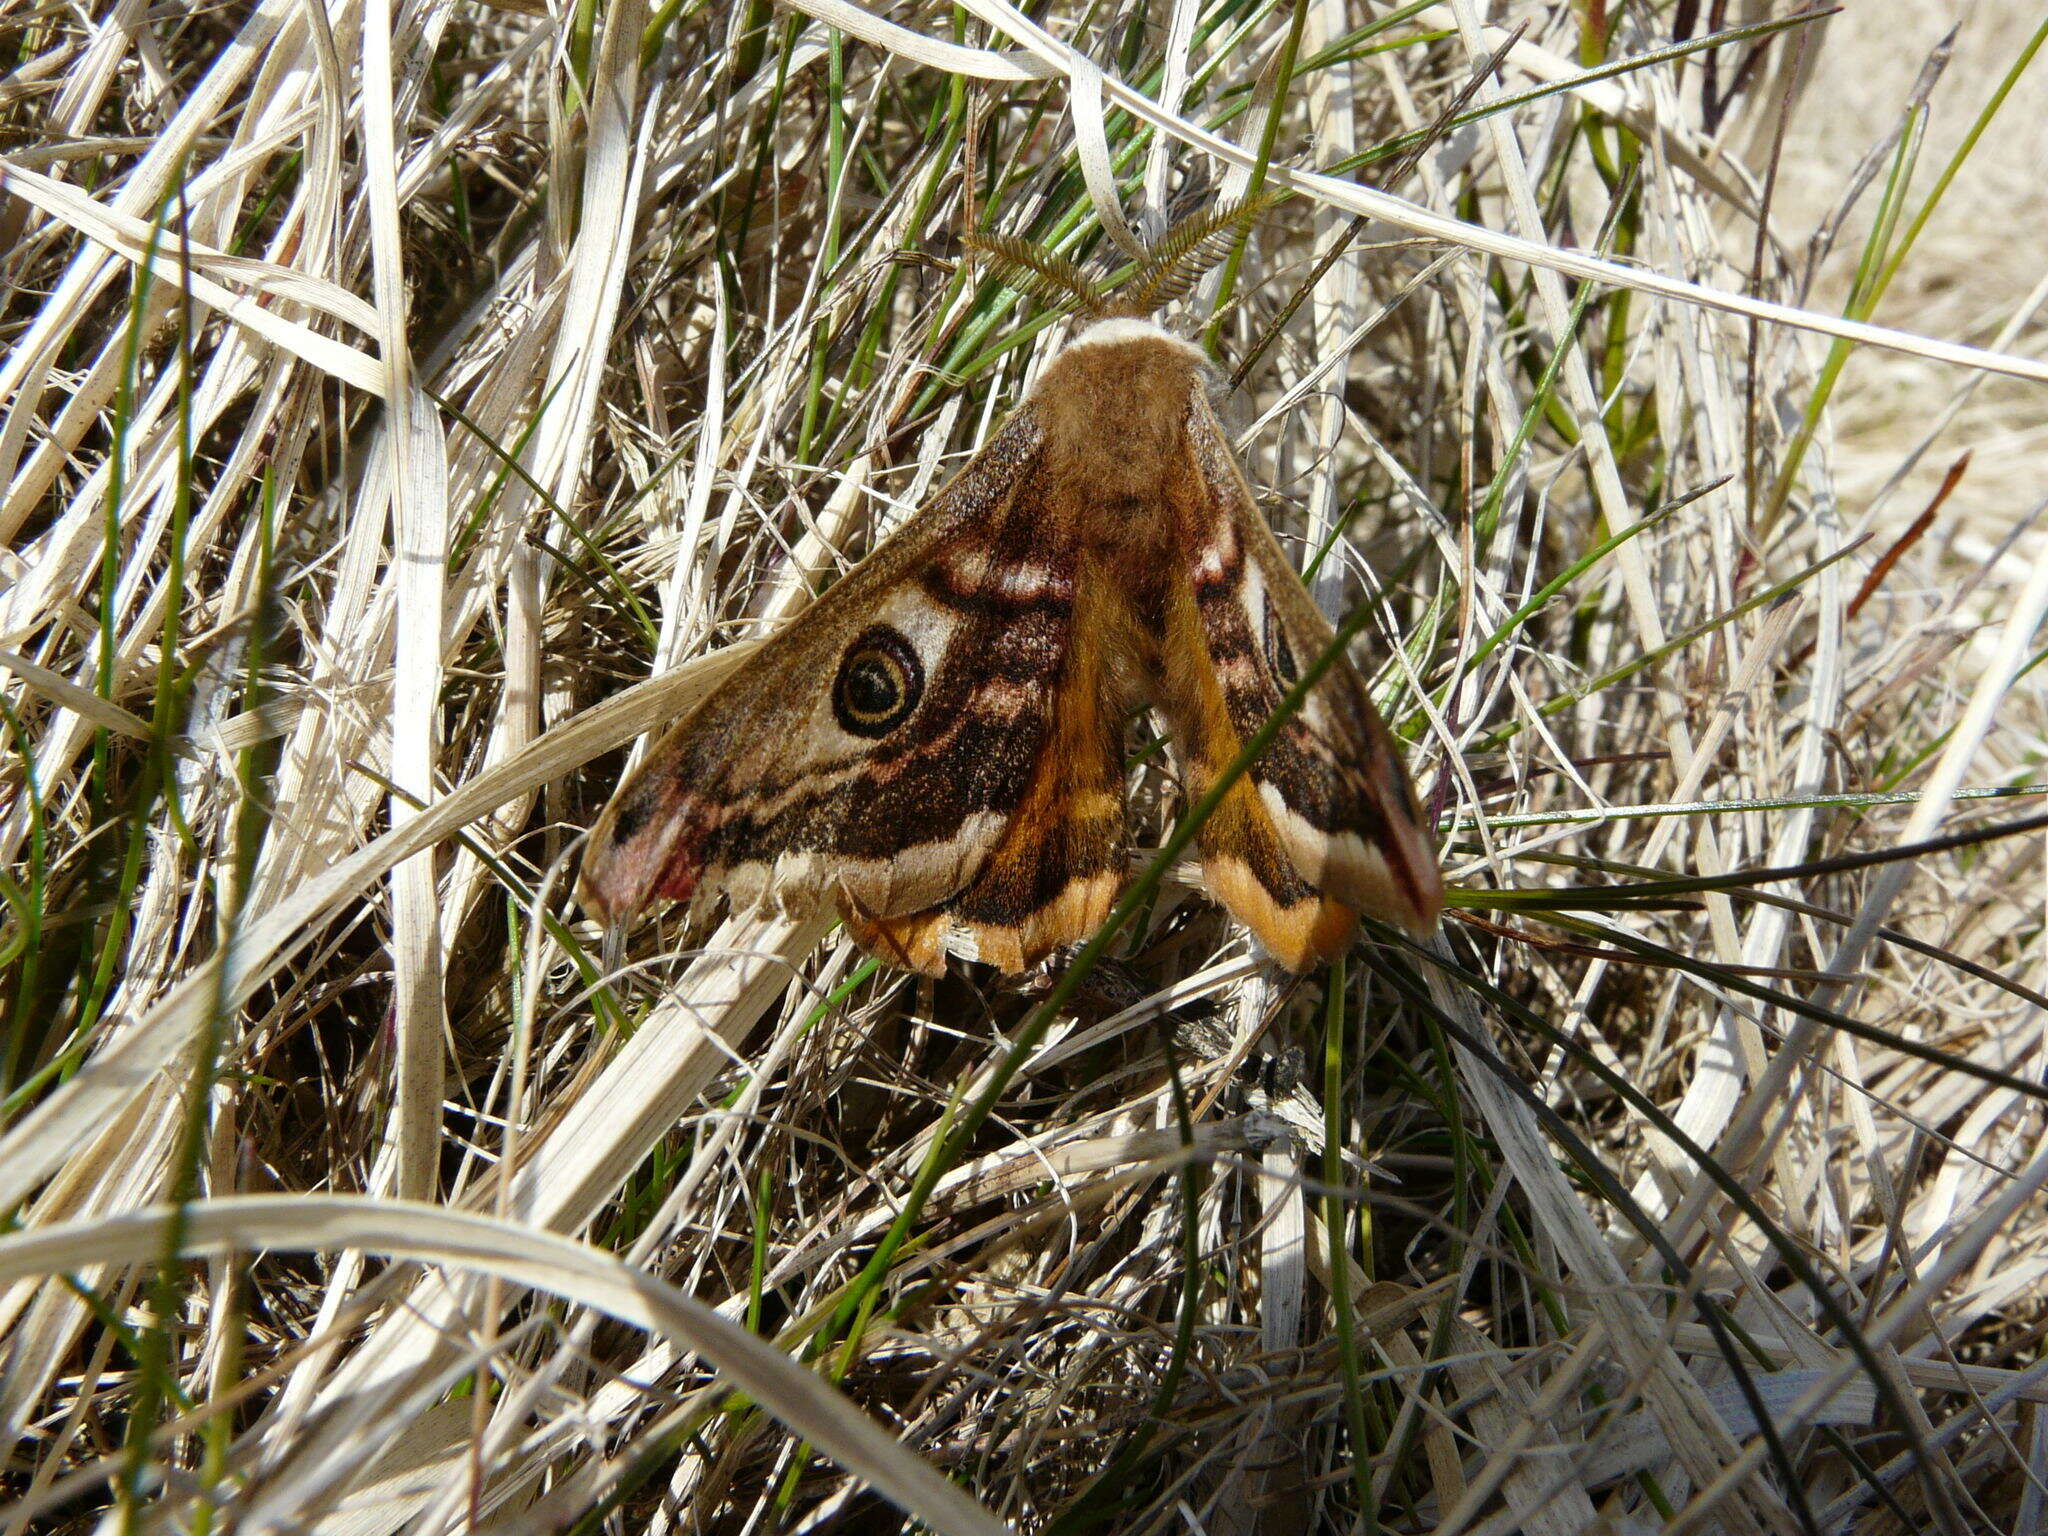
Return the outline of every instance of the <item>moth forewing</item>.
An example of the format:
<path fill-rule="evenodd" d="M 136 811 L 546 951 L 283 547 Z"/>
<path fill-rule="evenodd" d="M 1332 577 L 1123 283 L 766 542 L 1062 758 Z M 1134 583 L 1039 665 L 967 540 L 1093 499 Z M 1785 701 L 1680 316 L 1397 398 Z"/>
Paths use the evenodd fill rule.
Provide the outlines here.
<path fill-rule="evenodd" d="M 867 559 L 767 642 L 657 744 L 644 764 L 620 786 L 590 835 L 578 895 L 590 915 L 612 925 L 628 921 L 659 896 L 702 904 L 722 896 L 741 906 L 767 900 L 796 911 L 830 901 L 870 919 L 898 917 L 941 901 L 970 880 L 1007 820 L 1008 805 L 1052 710 L 1045 680 L 1012 688 L 1002 729 L 977 728 L 975 652 L 988 653 L 989 616 L 973 611 L 989 577 L 975 571 L 987 548 L 1018 547 L 1032 518 L 1016 499 L 1038 447 L 1039 432 L 1028 412 L 1020 412 L 942 492 Z M 991 749 L 975 755 L 972 774 L 954 770 L 976 736 Z M 1040 612 L 1037 629 L 1062 628 L 1062 615 Z M 1025 624 L 1023 638 L 1064 643 Z"/>

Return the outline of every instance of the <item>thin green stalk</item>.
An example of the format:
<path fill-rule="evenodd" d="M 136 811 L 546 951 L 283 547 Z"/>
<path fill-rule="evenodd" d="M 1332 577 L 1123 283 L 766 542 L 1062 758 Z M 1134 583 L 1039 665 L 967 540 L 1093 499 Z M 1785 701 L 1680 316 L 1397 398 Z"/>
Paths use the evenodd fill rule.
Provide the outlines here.
<path fill-rule="evenodd" d="M 49 851 L 43 792 L 32 739 L 10 701 L 0 696 L 0 712 L 21 763 L 20 773 L 27 818 L 27 882 L 24 887 L 8 877 L 2 889 L 16 925 L 3 962 L 15 968 L 6 1039 L 0 1046 L 0 1088 L 7 1096 L 0 1104 L 0 1127 L 10 1122 L 28 1097 L 15 1078 L 40 1051 L 48 1026 L 36 1028 L 30 1012 L 40 989 Z"/>
<path fill-rule="evenodd" d="M 1475 648 L 1460 669 L 1454 682 L 1441 693 L 1440 701 L 1449 698 L 1457 682 L 1462 682 L 1493 652 L 1556 597 L 1622 545 L 1656 527 L 1687 506 L 1728 482 L 1727 476 L 1648 513 L 1634 523 L 1607 536 L 1540 587 Z"/>
<path fill-rule="evenodd" d="M 1916 102 L 1898 150 L 1884 200 L 1859 264 L 1859 270 L 1843 313 L 1848 319 L 1869 320 L 1961 169 L 2024 72 L 2048 38 L 2048 21 L 2043 21 L 2008 68 L 1942 172 L 1916 215 L 1907 223 L 1894 248 L 1887 248 L 1897 225 L 1928 114 L 1925 101 Z M 1833 341 L 1800 423 L 1786 447 L 1783 462 L 1757 518 L 1758 536 L 1767 536 L 1788 503 L 1828 403 L 1856 343 L 1844 338 Z"/>
<path fill-rule="evenodd" d="M 772 1226 L 773 1174 L 768 1161 L 764 1157 L 756 1182 L 752 1203 L 752 1239 L 744 1326 L 750 1331 L 759 1334 L 761 1327 L 766 1278 L 769 1266 L 769 1249 Z"/>
<path fill-rule="evenodd" d="M 829 272 L 839 261 L 844 194 L 848 179 L 846 152 L 844 37 L 837 28 L 828 29 L 827 181 L 826 212 L 818 261 L 821 274 Z M 826 363 L 832 339 L 830 316 L 820 315 L 814 325 L 808 384 L 795 454 L 798 463 L 810 464 L 825 391 Z"/>
<path fill-rule="evenodd" d="M 1668 641 L 1591 680 L 1538 705 L 1537 714 L 1546 717 L 1555 715 L 1659 662 L 1752 611 L 1780 600 L 1832 565 L 1852 555 L 1867 542 L 1867 536 L 1850 543 L 1718 615 L 1686 629 Z M 1526 727 L 1527 722 L 1518 720 L 1503 727 L 1476 750 L 1493 750 Z"/>
<path fill-rule="evenodd" d="M 214 996 L 189 1059 L 180 1130 L 167 1169 L 166 1190 L 171 1206 L 155 1271 L 148 1285 L 152 1317 L 139 1335 L 135 1387 L 125 1427 L 126 1438 L 117 1495 L 119 1525 L 125 1536 L 137 1530 L 143 1517 L 141 1500 L 158 1416 L 174 1386 L 171 1339 L 180 1315 L 185 1268 L 180 1258 L 190 1202 L 200 1195 L 199 1174 L 211 1119 L 209 1108 L 216 1072 L 230 955 L 224 950 L 214 968 Z M 169 536 L 164 625 L 144 780 L 135 809 L 122 893 L 95 980 L 95 1005 L 112 983 L 112 964 L 124 944 L 128 913 L 127 895 L 139 881 L 153 803 L 160 794 L 175 817 L 176 791 L 170 764 L 170 739 L 181 717 L 185 687 L 178 660 L 181 649 L 186 543 L 189 530 L 193 460 L 194 305 L 191 296 L 188 221 L 181 176 L 177 181 L 180 288 L 177 365 L 177 476 Z M 103 631 L 113 615 L 103 614 Z"/>

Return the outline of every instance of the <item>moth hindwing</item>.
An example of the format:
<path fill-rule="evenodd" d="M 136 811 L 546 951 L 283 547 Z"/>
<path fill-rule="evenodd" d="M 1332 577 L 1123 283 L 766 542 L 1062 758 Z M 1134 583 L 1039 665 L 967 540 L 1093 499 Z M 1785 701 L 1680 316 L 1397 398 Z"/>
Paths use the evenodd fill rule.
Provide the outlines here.
<path fill-rule="evenodd" d="M 1144 706 L 1163 718 L 1191 799 L 1213 785 L 1333 636 L 1261 516 L 1209 402 L 1214 373 L 1199 350 L 1146 320 L 1113 316 L 1083 329 L 974 459 L 901 529 L 674 725 L 614 797 L 590 835 L 578 893 L 594 918 L 619 924 L 659 897 L 807 910 L 830 902 L 859 942 L 886 962 L 932 973 L 952 951 L 1016 972 L 1101 925 L 1127 872 L 1122 746 L 1125 717 Z M 1300 970 L 1341 950 L 1363 912 L 1419 933 L 1433 926 L 1442 897 L 1436 859 L 1393 743 L 1358 674 L 1339 657 L 1199 832 L 1205 884 L 1281 963 Z"/>

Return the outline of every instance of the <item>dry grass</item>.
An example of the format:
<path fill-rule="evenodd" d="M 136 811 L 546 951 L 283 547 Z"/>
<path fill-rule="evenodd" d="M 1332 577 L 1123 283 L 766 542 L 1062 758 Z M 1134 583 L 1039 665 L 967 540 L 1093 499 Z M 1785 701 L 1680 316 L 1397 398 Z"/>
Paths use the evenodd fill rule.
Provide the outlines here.
<path fill-rule="evenodd" d="M 2007 174 L 2038 74 L 1971 140 L 2039 23 L 2018 4 L 1973 11 L 1922 112 L 1911 29 L 1861 11 L 1587 80 L 1582 72 L 1703 35 L 1721 6 L 1408 5 L 953 6 L 579 7 L 449 0 L 385 7 L 56 5 L 1 3 L 0 664 L 6 1130 L 0 1145 L 0 1405 L 10 1449 L 0 1530 L 885 1530 L 914 1513 L 931 1530 L 1953 1532 L 2043 1528 L 2044 1428 L 2040 840 L 1976 837 L 2027 811 L 2040 763 L 2038 477 L 2016 469 L 2040 438 L 2039 189 Z M 701 930 L 651 924 L 612 973 L 566 895 L 568 861 L 639 734 L 673 715 L 948 474 L 1058 342 L 1059 326 L 954 262 L 970 220 L 1113 267 L 1105 220 L 1150 228 L 1252 182 L 1295 189 L 1175 320 L 1253 365 L 1239 405 L 1252 475 L 1333 613 L 1375 603 L 1369 660 L 1443 827 L 1456 911 L 1428 950 L 1376 935 L 1337 970 L 1291 986 L 1173 874 L 1103 962 L 1051 995 L 962 965 L 936 985 L 877 972 L 822 924 L 748 912 Z M 1381 193 L 1376 180 L 1517 27 L 1527 27 L 1460 127 Z M 1173 824 L 1172 783 L 1149 757 L 1132 775 L 1144 842 Z M 1924 536 L 1900 545 L 1963 450 L 1976 456 Z"/>

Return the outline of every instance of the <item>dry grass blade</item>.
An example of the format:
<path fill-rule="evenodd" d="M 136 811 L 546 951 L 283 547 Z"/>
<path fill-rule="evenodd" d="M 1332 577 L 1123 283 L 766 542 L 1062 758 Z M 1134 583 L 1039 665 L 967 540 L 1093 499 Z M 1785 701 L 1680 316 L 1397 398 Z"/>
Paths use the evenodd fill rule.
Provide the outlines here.
<path fill-rule="evenodd" d="M 2048 117 L 2039 7 L 1926 1 L 1708 30 L 1714 7 L 1178 0 L 1168 8 L 799 0 L 792 7 L 488 3 L 0 4 L 0 1211 L 0 1536 L 107 1529 L 708 1536 L 787 1530 L 1355 1532 L 1963 1533 L 2041 1525 L 2048 1279 L 2038 801 L 2045 788 L 2042 275 L 2048 204 L 2021 125 Z M 568 899 L 579 843 L 631 756 L 928 499 L 1044 369 L 1058 317 L 1172 306 L 1237 375 L 1232 426 L 1265 509 L 1403 736 L 1466 914 L 1425 953 L 1376 940 L 1289 986 L 1177 869 L 1148 886 L 1101 965 L 1012 984 L 965 962 L 933 982 L 877 969 L 820 918 L 665 911 L 609 951 Z M 1131 721 L 1126 794 L 1136 867 L 1177 827 L 1181 792 L 1154 720 Z M 1205 305 L 1194 279 L 1273 199 L 1227 202 L 1250 185 L 1286 191 Z"/>
<path fill-rule="evenodd" d="M 173 1229 L 177 1251 L 191 1255 L 355 1249 L 379 1256 L 479 1270 L 609 1315 L 705 1356 L 757 1401 L 936 1530 L 963 1536 L 1001 1536 L 1012 1528 L 990 1515 L 807 1370 L 693 1298 L 609 1255 L 536 1228 L 431 1207 L 337 1196 L 277 1196 L 203 1202 L 181 1213 L 139 1211 L 120 1218 L 0 1238 L 0 1285 L 45 1278 L 96 1264 L 143 1264 L 162 1251 Z"/>

